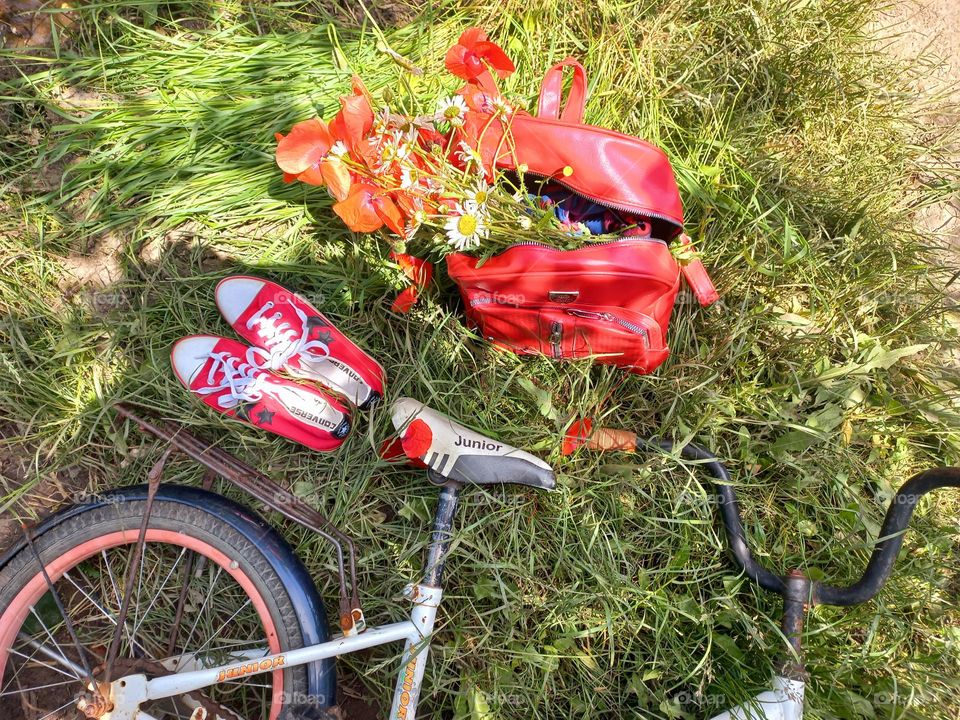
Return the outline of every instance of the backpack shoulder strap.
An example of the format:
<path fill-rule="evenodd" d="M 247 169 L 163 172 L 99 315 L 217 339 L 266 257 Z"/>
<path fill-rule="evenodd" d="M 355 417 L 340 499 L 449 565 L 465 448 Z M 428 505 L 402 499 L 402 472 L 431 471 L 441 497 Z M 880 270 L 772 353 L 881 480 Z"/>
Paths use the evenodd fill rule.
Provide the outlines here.
<path fill-rule="evenodd" d="M 574 57 L 568 57 L 550 68 L 545 75 L 541 85 L 537 116 L 554 119 L 559 119 L 574 123 L 582 123 L 585 103 L 587 86 L 585 69 Z M 573 76 L 566 103 L 561 110 L 563 72 L 565 67 L 573 67 Z"/>

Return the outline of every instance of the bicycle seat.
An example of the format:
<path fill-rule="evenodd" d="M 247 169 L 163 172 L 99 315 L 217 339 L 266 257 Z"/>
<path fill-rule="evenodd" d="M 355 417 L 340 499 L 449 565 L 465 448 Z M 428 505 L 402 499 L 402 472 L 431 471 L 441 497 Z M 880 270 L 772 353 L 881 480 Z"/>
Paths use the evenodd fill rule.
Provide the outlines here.
<path fill-rule="evenodd" d="M 554 489 L 555 479 L 552 469 L 547 463 L 528 453 L 480 434 L 455 422 L 445 415 L 411 398 L 404 397 L 396 400 L 391 407 L 392 421 L 398 431 L 404 452 L 408 458 L 422 462 L 436 475 L 448 480 L 484 485 L 513 483 L 544 489 Z"/>

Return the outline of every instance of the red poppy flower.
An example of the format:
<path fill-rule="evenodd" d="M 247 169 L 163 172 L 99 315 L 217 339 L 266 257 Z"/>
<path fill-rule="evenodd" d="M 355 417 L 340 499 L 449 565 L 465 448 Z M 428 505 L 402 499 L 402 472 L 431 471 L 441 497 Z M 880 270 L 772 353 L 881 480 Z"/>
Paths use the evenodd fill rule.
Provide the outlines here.
<path fill-rule="evenodd" d="M 387 193 L 369 184 L 361 182 L 352 186 L 347 197 L 334 205 L 333 209 L 349 228 L 357 232 L 372 232 L 378 230 L 385 225 L 398 235 L 403 236 L 404 228 L 404 217 Z"/>
<path fill-rule="evenodd" d="M 433 267 L 430 262 L 411 255 L 391 252 L 389 257 L 396 263 L 411 282 L 411 286 L 403 290 L 394 301 L 391 308 L 394 312 L 407 313 L 417 301 L 420 292 L 432 281 Z"/>
<path fill-rule="evenodd" d="M 321 119 L 313 118 L 294 125 L 288 135 L 277 134 L 276 162 L 285 174 L 285 179 L 291 182 L 293 178 L 303 179 L 302 174 L 317 169 L 319 163 L 328 152 L 334 141 L 326 124 Z M 323 184 L 321 183 L 313 182 L 310 184 Z"/>
<path fill-rule="evenodd" d="M 459 41 L 448 50 L 445 59 L 445 66 L 453 74 L 468 81 L 476 79 L 489 69 L 495 71 L 501 78 L 505 78 L 515 71 L 515 65 L 498 45 L 488 40 L 487 35 L 482 29 L 474 27 L 468 29 L 460 36 Z"/>
<path fill-rule="evenodd" d="M 432 128 L 426 127 L 419 127 L 417 130 L 419 144 L 425 151 L 430 152 L 436 147 L 444 147 L 445 143 L 445 136 L 439 132 Z"/>
<path fill-rule="evenodd" d="M 341 109 L 330 123 L 330 131 L 335 138 L 344 142 L 348 149 L 352 150 L 369 133 L 373 124 L 374 116 L 368 92 L 359 77 L 354 76 L 352 80 L 353 95 L 340 97 Z"/>

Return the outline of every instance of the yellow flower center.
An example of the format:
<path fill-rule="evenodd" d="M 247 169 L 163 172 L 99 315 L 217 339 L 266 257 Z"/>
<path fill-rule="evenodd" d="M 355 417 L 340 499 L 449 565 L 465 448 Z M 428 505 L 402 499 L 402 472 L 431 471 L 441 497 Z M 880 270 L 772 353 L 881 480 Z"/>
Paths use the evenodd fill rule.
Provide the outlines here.
<path fill-rule="evenodd" d="M 488 193 L 485 191 L 476 191 L 474 199 L 479 204 L 483 204 L 487 201 L 488 197 Z"/>
<path fill-rule="evenodd" d="M 458 221 L 457 228 L 459 233 L 464 236 L 471 236 L 476 232 L 478 223 L 476 218 L 471 215 L 462 215 Z"/>
<path fill-rule="evenodd" d="M 451 105 L 444 110 L 444 116 L 447 120 L 456 118 L 460 116 L 460 110 L 456 105 Z"/>

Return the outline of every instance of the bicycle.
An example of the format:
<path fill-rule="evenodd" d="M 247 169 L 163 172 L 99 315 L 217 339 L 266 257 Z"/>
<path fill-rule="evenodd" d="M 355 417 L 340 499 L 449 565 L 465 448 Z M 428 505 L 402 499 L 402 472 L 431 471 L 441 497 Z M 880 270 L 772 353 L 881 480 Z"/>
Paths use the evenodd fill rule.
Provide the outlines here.
<path fill-rule="evenodd" d="M 84 717 L 108 720 L 211 719 L 321 717 L 336 705 L 333 657 L 399 641 L 404 646 L 389 717 L 414 719 L 442 591 L 443 566 L 448 553 L 460 489 L 467 484 L 517 484 L 546 490 L 555 487 L 554 472 L 540 459 L 471 430 L 407 397 L 393 405 L 393 417 L 408 457 L 420 463 L 440 490 L 422 582 L 408 585 L 403 593 L 414 606 L 407 621 L 367 628 L 358 597 L 354 543 L 323 516 L 252 467 L 176 426 L 138 416 L 130 407 L 117 406 L 118 413 L 169 444 L 142 486 L 120 489 L 58 513 L 34 528 L 25 528 L 23 541 L 0 560 L 0 701 L 46 696 L 53 714 L 74 706 Z M 690 443 L 678 452 L 687 459 L 701 462 L 720 483 L 721 509 L 734 557 L 751 580 L 784 596 L 784 634 L 790 639 L 791 655 L 770 691 L 716 718 L 800 718 L 804 683 L 798 631 L 811 601 L 851 604 L 873 597 L 889 574 L 918 497 L 938 487 L 960 487 L 960 468 L 942 468 L 921 473 L 903 486 L 884 523 L 884 538 L 877 546 L 863 581 L 845 590 L 814 582 L 797 572 L 782 578 L 757 565 L 747 545 L 733 489 L 724 466 L 702 447 Z M 209 490 L 216 475 L 229 481 L 267 506 L 326 538 L 336 549 L 340 594 L 340 635 L 329 637 L 322 603 L 308 572 L 281 537 L 252 511 Z M 201 489 L 160 483 L 164 467 L 172 451 L 180 451 L 208 468 Z M 594 450 L 672 449 L 671 442 L 645 441 L 622 431 L 597 431 L 579 443 Z M 114 574 L 112 560 L 125 571 Z"/>

